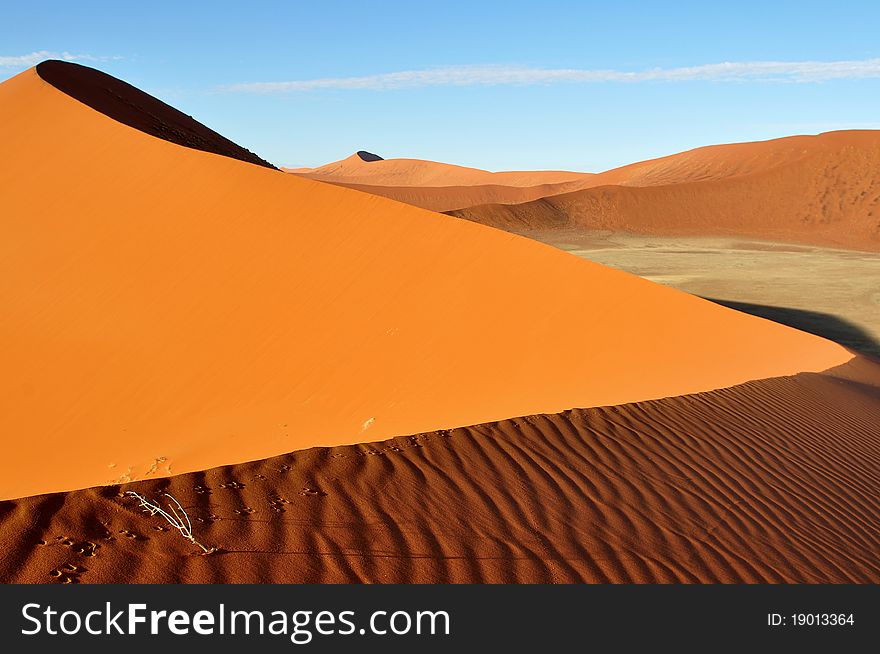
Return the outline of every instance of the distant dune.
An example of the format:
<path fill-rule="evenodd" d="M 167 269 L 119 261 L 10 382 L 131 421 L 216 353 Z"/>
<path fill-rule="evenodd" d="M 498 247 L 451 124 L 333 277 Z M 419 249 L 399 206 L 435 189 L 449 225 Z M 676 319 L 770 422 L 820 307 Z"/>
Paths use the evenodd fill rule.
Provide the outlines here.
<path fill-rule="evenodd" d="M 373 177 L 359 171 L 380 164 L 394 170 L 436 171 L 439 178 L 449 165 L 397 160 L 356 164 L 347 159 L 303 174 L 503 229 L 522 231 L 568 228 L 623 231 L 660 235 L 732 235 L 874 251 L 880 250 L 880 130 L 830 132 L 816 136 L 797 136 L 761 142 L 709 146 L 596 174 L 535 173 L 558 176 L 544 179 L 524 173 L 511 173 L 517 184 L 497 176 L 490 186 L 486 176 L 472 175 L 479 181 L 467 184 L 438 184 L 426 171 L 410 177 L 377 174 Z"/>
<path fill-rule="evenodd" d="M 880 250 L 880 131 L 832 132 L 814 137 L 795 137 L 765 143 L 716 146 L 604 174 L 599 178 L 619 181 L 620 186 L 605 186 L 550 196 L 521 204 L 476 206 L 453 212 L 460 217 L 506 229 L 526 230 L 559 227 L 622 231 L 660 235 L 733 235 L 875 251 Z"/>
<path fill-rule="evenodd" d="M 379 195 L 434 211 L 448 211 L 492 203 L 517 203 L 584 188 L 592 174 L 557 171 L 520 171 L 494 172 L 422 160 L 406 159 L 385 160 L 373 154 L 360 151 L 345 159 L 318 168 L 282 169 L 286 172 Z"/>
<path fill-rule="evenodd" d="M 345 159 L 316 168 L 287 169 L 287 171 L 316 180 L 383 186 L 430 186 L 435 187 L 485 185 L 500 185 L 518 187 L 574 181 L 592 177 L 591 173 L 579 173 L 563 171 L 515 171 L 495 172 L 430 161 L 414 159 L 384 159 L 375 154 L 359 151 Z"/>

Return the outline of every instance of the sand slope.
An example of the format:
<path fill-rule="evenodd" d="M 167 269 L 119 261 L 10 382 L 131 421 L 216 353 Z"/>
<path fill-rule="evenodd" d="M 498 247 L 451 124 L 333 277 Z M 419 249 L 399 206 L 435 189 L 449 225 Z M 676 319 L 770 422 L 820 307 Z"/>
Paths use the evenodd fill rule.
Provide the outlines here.
<path fill-rule="evenodd" d="M 661 235 L 736 235 L 877 251 L 880 243 L 880 130 L 856 130 L 782 138 L 769 141 L 708 146 L 595 174 L 505 173 L 466 172 L 446 175 L 450 165 L 414 160 L 363 161 L 357 156 L 316 169 L 296 171 L 301 174 L 465 218 L 498 228 L 522 231 L 562 227 L 622 231 Z"/>
<path fill-rule="evenodd" d="M 313 449 L 281 457 L 159 480 L 0 503 L 0 580 L 23 582 L 659 582 L 880 583 L 880 498 L 880 365 L 859 359 L 828 375 L 807 374 L 749 383 L 726 390 L 615 407 L 533 416 L 361 445 Z M 207 557 L 193 555 L 193 547 L 118 495 L 129 488 L 154 496 L 166 489 L 188 506 L 200 539 L 227 551 Z"/>
<path fill-rule="evenodd" d="M 564 227 L 586 229 L 622 231 L 660 235 L 734 235 L 875 251 L 880 250 L 880 131 L 832 132 L 813 137 L 795 137 L 762 143 L 717 146 L 601 174 L 596 180 L 615 184 L 549 196 L 521 204 L 491 204 L 455 211 L 454 215 L 505 229 L 526 230 Z"/>
<path fill-rule="evenodd" d="M 488 184 L 453 186 L 382 186 L 333 181 L 333 184 L 388 198 L 433 211 L 448 212 L 488 204 L 516 204 L 584 188 L 585 184 L 577 181 L 529 186 L 508 186 L 497 184 Z"/>
<path fill-rule="evenodd" d="M 731 386 L 748 380 L 825 369 L 852 358 L 841 346 L 574 257 L 532 241 L 381 198 L 312 181 L 158 139 L 120 123 L 59 91 L 30 70 L 0 85 L 0 139 L 5 151 L 0 174 L 7 184 L 0 202 L 0 298 L 6 317 L 0 324 L 0 427 L 6 450 L 0 464 L 0 499 L 204 469 L 321 445 L 350 443 L 570 408 L 623 403 Z"/>
<path fill-rule="evenodd" d="M 69 62 L 48 59 L 35 67 L 39 76 L 60 90 L 96 110 L 118 121 L 151 135 L 184 146 L 218 154 L 270 168 L 274 166 L 185 114 L 129 84 L 95 69 Z"/>
<path fill-rule="evenodd" d="M 317 180 L 381 186 L 430 186 L 434 187 L 484 185 L 497 185 L 519 187 L 575 181 L 590 178 L 593 174 L 562 171 L 511 171 L 495 172 L 432 161 L 405 158 L 383 159 L 371 153 L 359 151 L 345 159 L 315 168 L 284 169 L 288 172 Z"/>
<path fill-rule="evenodd" d="M 316 168 L 282 169 L 289 173 L 371 193 L 434 211 L 449 211 L 490 203 L 520 203 L 547 196 L 581 189 L 591 185 L 592 174 L 557 171 L 517 171 L 493 172 L 431 161 L 410 159 L 375 159 L 376 155 L 360 151 L 343 160 Z"/>

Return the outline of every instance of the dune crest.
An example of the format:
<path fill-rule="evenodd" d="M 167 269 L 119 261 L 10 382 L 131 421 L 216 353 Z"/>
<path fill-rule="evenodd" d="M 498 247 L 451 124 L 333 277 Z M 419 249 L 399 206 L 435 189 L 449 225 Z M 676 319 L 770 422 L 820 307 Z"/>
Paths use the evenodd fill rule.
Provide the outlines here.
<path fill-rule="evenodd" d="M 52 572 L 82 583 L 271 583 L 880 583 L 880 499 L 875 492 L 880 476 L 880 365 L 862 360 L 833 371 L 753 382 L 718 391 L 619 406 L 523 417 L 445 431 L 402 436 L 389 441 L 311 450 L 159 480 L 28 498 L 0 505 L 0 579 L 41 584 L 59 579 Z M 193 546 L 172 532 L 155 531 L 163 520 L 143 515 L 123 494 L 128 489 L 153 497 L 168 491 L 189 507 L 200 540 L 225 549 L 221 556 L 192 557 Z"/>
<path fill-rule="evenodd" d="M 731 235 L 880 252 L 880 131 L 831 132 L 813 137 L 794 137 L 755 144 L 739 144 L 707 148 L 599 175 L 609 185 L 552 195 L 518 204 L 489 204 L 452 211 L 453 215 L 500 228 L 526 231 L 553 228 L 624 231 L 657 235 Z"/>
<path fill-rule="evenodd" d="M 0 138 L 5 150 L 0 172 L 6 183 L 0 217 L 0 297 L 6 317 L 0 324 L 0 428 L 7 446 L 0 467 L 0 497 L 7 498 L 181 473 L 266 457 L 317 445 L 352 443 L 572 408 L 617 404 L 723 388 L 751 380 L 826 369 L 852 359 L 850 353 L 829 341 L 743 314 L 484 226 L 172 143 L 120 123 L 46 82 L 32 69 L 0 85 Z"/>
<path fill-rule="evenodd" d="M 95 69 L 70 62 L 48 59 L 35 67 L 37 74 L 48 83 L 86 105 L 120 122 L 151 135 L 180 145 L 230 157 L 270 168 L 275 166 L 167 104 L 127 83 Z"/>
<path fill-rule="evenodd" d="M 539 177 L 546 174 L 498 173 L 461 175 L 439 183 L 450 164 L 405 160 L 388 160 L 389 175 L 349 159 L 315 169 L 298 169 L 297 174 L 349 187 L 506 230 L 531 231 L 560 228 L 622 231 L 656 235 L 739 236 L 872 251 L 880 251 L 880 130 L 851 130 L 762 141 L 708 146 L 595 174 L 575 173 L 569 178 Z"/>
<path fill-rule="evenodd" d="M 344 159 L 315 168 L 286 169 L 287 171 L 308 178 L 337 183 L 370 185 L 390 187 L 399 186 L 422 186 L 441 187 L 452 186 L 497 185 L 519 187 L 570 182 L 592 177 L 592 174 L 564 171 L 509 171 L 495 172 L 443 163 L 417 159 L 398 158 L 392 159 L 372 159 L 378 155 L 360 151 Z M 365 159 L 362 154 L 372 155 Z"/>

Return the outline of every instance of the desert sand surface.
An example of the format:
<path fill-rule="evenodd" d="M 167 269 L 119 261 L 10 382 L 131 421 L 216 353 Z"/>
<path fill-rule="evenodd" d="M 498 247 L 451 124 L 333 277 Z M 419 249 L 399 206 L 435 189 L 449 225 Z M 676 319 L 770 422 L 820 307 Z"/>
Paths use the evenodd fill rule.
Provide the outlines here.
<path fill-rule="evenodd" d="M 499 228 L 514 231 L 554 229 L 610 230 L 656 235 L 745 237 L 871 251 L 880 251 L 880 130 L 848 130 L 754 142 L 709 146 L 592 175 L 572 173 L 573 177 L 535 178 L 519 172 L 507 182 L 500 176 L 487 183 L 487 175 L 458 175 L 443 182 L 447 164 L 413 160 L 364 161 L 356 155 L 322 168 L 295 171 L 300 175 L 344 185 Z M 364 172 L 383 165 L 405 173 L 370 175 Z M 413 161 L 419 163 L 418 171 L 438 169 L 437 175 L 408 173 Z"/>
<path fill-rule="evenodd" d="M 333 184 L 388 198 L 432 211 L 447 212 L 466 209 L 480 205 L 491 205 L 496 203 L 513 205 L 572 191 L 584 187 L 582 182 L 566 182 L 528 186 L 511 186 L 496 184 L 486 184 L 451 186 L 384 186 L 333 181 Z"/>
<path fill-rule="evenodd" d="M 620 231 L 664 236 L 735 236 L 870 251 L 880 251 L 880 131 L 848 131 L 827 133 L 811 137 L 792 137 L 756 144 L 739 144 L 708 149 L 714 156 L 690 177 L 680 171 L 688 168 L 687 153 L 658 162 L 646 169 L 641 167 L 599 175 L 604 180 L 613 180 L 613 184 L 553 195 L 520 204 L 489 204 L 456 211 L 452 214 L 503 229 L 517 230 L 568 229 Z"/>
<path fill-rule="evenodd" d="M 632 404 L 525 417 L 366 444 L 313 449 L 259 461 L 156 480 L 0 502 L 0 577 L 15 582 L 393 582 L 880 583 L 880 497 L 880 365 L 861 358 L 834 370 L 752 382 L 722 390 Z M 192 517 L 196 537 L 221 551 L 205 557 L 159 519 L 138 511 L 136 500 L 119 496 L 129 489 L 155 498 L 168 491 L 183 503 Z"/>
<path fill-rule="evenodd" d="M 880 261 L 875 253 L 763 241 L 706 237 L 658 237 L 619 233 L 550 230 L 530 233 L 532 237 L 584 258 L 627 271 L 650 280 L 833 340 L 847 347 L 880 358 Z"/>
<path fill-rule="evenodd" d="M 282 169 L 287 172 L 318 180 L 382 186 L 428 186 L 432 187 L 486 185 L 521 187 L 568 182 L 592 178 L 593 174 L 564 171 L 507 171 L 495 172 L 432 161 L 405 158 L 385 159 L 378 155 L 364 151 L 359 151 L 345 159 L 315 168 Z"/>
<path fill-rule="evenodd" d="M 0 432 L 11 435 L 0 469 L 0 499 L 207 469 L 312 447 L 356 443 L 525 415 L 659 398 L 727 387 L 752 380 L 829 369 L 853 357 L 841 346 L 570 255 L 531 240 L 375 196 L 309 180 L 154 137 L 98 111 L 54 87 L 32 69 L 0 85 L 0 139 L 7 154 L 0 168 L 9 185 L 4 194 L 0 248 L 0 299 L 9 318 L 0 323 Z"/>
<path fill-rule="evenodd" d="M 359 151 L 345 159 L 316 168 L 281 169 L 286 172 L 312 179 L 323 181 L 385 197 L 430 210 L 444 212 L 493 203 L 514 204 L 584 188 L 595 175 L 588 173 L 553 171 L 516 171 L 494 172 L 431 161 L 410 159 L 384 159 L 371 153 Z"/>

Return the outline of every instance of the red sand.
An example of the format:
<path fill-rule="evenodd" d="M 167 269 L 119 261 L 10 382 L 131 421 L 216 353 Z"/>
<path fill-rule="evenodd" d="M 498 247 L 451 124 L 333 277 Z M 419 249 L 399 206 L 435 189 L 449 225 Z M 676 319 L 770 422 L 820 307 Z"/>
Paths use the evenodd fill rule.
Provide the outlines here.
<path fill-rule="evenodd" d="M 271 459 L 157 480 L 0 503 L 0 579 L 18 582 L 529 582 L 880 583 L 880 396 L 880 366 L 861 359 L 827 374 L 808 374 L 755 382 L 720 391 L 621 406 L 528 417 L 369 444 L 313 449 Z M 194 519 L 196 537 L 224 551 L 205 557 L 161 521 L 137 511 L 136 502 L 118 495 L 132 489 L 155 498 L 164 490 L 183 501 Z"/>
<path fill-rule="evenodd" d="M 429 161 L 409 159 L 370 160 L 373 155 L 358 152 L 343 160 L 317 168 L 281 169 L 299 176 L 324 181 L 393 199 L 434 211 L 448 211 L 491 203 L 520 203 L 551 195 L 581 189 L 590 184 L 593 174 L 558 171 L 516 171 L 494 172 Z M 360 154 L 369 155 L 366 160 Z"/>
<path fill-rule="evenodd" d="M 0 470 L 0 497 L 7 498 L 205 469 L 321 445 L 344 444 L 570 408 L 617 404 L 721 388 L 756 379 L 827 369 L 852 358 L 841 346 L 577 258 L 532 241 L 381 198 L 304 179 L 161 140 L 120 123 L 59 91 L 30 70 L 0 85 L 0 173 L 7 182 L 0 213 L 0 299 L 9 318 L 0 323 L 0 431 L 8 435 Z"/>
<path fill-rule="evenodd" d="M 875 251 L 880 248 L 880 130 L 830 132 L 816 136 L 797 136 L 761 142 L 709 146 L 592 175 L 573 173 L 553 178 L 516 173 L 511 181 L 501 181 L 500 173 L 454 177 L 459 181 L 440 183 L 449 165 L 416 160 L 390 160 L 356 164 L 348 160 L 297 174 L 306 175 L 504 229 L 527 231 L 557 228 L 624 231 L 660 235 L 731 235 Z M 391 169 L 390 174 L 365 174 L 379 165 Z"/>
<path fill-rule="evenodd" d="M 513 171 L 495 172 L 430 161 L 413 159 L 389 159 L 367 160 L 358 152 L 345 159 L 316 168 L 283 169 L 290 173 L 318 180 L 382 186 L 430 186 L 435 187 L 485 185 L 498 185 L 520 187 L 575 181 L 590 178 L 593 174 L 562 171 Z"/>

